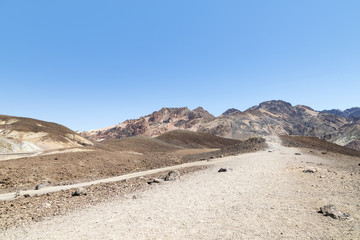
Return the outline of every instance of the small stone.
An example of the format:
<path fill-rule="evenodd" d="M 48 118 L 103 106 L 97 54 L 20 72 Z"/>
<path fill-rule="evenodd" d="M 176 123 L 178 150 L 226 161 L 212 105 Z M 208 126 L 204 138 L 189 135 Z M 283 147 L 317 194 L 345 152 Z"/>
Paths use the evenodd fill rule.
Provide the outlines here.
<path fill-rule="evenodd" d="M 25 194 L 24 193 L 23 197 L 27 198 L 31 196 L 29 194 Z"/>
<path fill-rule="evenodd" d="M 179 179 L 180 179 L 180 172 L 177 170 L 172 170 L 174 171 L 170 171 L 167 175 L 164 180 L 167 181 L 173 181 Z"/>
<path fill-rule="evenodd" d="M 343 213 L 336 209 L 335 205 L 329 204 L 331 205 L 328 205 L 321 207 L 319 213 L 321 213 L 325 216 L 329 216 L 334 219 L 347 220 L 352 220 L 351 215 L 347 213 Z"/>
<path fill-rule="evenodd" d="M 78 188 L 73 192 L 72 192 L 71 196 L 78 196 L 87 195 L 87 193 L 86 189 L 82 188 Z"/>
<path fill-rule="evenodd" d="M 164 179 L 154 178 L 152 179 L 151 179 L 148 181 L 146 182 L 150 185 L 156 183 L 163 183 L 164 181 Z"/>
<path fill-rule="evenodd" d="M 163 183 L 164 181 L 164 179 L 154 178 L 153 181 L 155 183 Z"/>
<path fill-rule="evenodd" d="M 306 169 L 302 171 L 305 173 L 315 173 L 315 171 L 311 169 Z"/>
<path fill-rule="evenodd" d="M 39 184 L 35 186 L 35 190 L 40 190 L 42 188 L 50 186 L 50 183 L 49 182 L 45 182 L 40 184 Z"/>
<path fill-rule="evenodd" d="M 327 154 L 327 152 L 322 152 L 322 154 Z"/>
<path fill-rule="evenodd" d="M 217 171 L 220 172 L 227 172 L 227 169 L 225 168 L 221 168 Z"/>
<path fill-rule="evenodd" d="M 295 155 L 302 155 L 299 153 L 295 153 Z"/>

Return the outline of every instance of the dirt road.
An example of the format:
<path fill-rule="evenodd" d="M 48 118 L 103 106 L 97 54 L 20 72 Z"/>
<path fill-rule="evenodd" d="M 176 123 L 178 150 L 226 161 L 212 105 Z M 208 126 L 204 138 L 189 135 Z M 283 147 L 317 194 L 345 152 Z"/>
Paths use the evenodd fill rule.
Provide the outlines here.
<path fill-rule="evenodd" d="M 198 239 L 360 239 L 360 209 L 359 170 L 346 167 L 352 164 L 357 167 L 358 159 L 344 157 L 340 159 L 328 156 L 314 155 L 292 148 L 282 147 L 278 138 L 272 137 L 267 139 L 270 148 L 264 151 L 227 158 L 220 162 L 214 161 L 213 166 L 205 170 L 183 176 L 180 180 L 156 185 L 147 190 L 74 212 L 70 214 L 4 231 L 0 235 L 0 239 Z M 317 212 L 322 205 L 334 203 L 340 211 L 351 213 L 353 221 L 342 221 L 323 216 Z M 316 173 L 304 173 L 303 169 L 314 169 Z M 218 168 L 227 168 L 227 172 L 218 172 Z"/>

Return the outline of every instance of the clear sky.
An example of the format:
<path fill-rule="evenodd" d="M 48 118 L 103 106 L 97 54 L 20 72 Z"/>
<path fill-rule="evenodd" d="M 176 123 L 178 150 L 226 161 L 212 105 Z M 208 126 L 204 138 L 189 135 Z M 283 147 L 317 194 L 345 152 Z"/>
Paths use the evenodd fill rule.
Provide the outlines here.
<path fill-rule="evenodd" d="M 89 130 L 113 125 L 128 119 L 140 117 L 164 107 L 180 107 L 187 106 L 192 109 L 201 106 L 216 116 L 232 107 L 244 110 L 263 101 L 277 99 L 285 100 L 293 104 L 305 104 L 317 110 L 333 108 L 344 109 L 360 105 L 360 1 L 304 0 L 250 0 L 246 1 L 236 0 L 201 1 L 197 0 L 143 0 L 119 1 L 64 0 L 58 1 L 38 0 L 34 1 L 0 0 L 0 114 L 30 117 L 62 124 L 74 130 Z"/>

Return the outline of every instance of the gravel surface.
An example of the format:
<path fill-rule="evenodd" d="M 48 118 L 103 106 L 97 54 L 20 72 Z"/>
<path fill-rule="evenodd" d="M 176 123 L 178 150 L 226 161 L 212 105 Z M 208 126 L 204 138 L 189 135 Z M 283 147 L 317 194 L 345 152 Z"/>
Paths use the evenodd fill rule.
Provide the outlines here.
<path fill-rule="evenodd" d="M 157 184 L 147 190 L 121 196 L 109 202 L 104 202 L 41 222 L 29 224 L 9 229 L 0 233 L 0 239 L 360 239 L 360 198 L 358 158 L 348 157 L 335 158 L 330 156 L 308 154 L 307 150 L 281 147 L 279 138 L 270 137 L 266 140 L 270 148 L 265 151 L 224 158 L 220 161 L 214 161 L 214 165 L 203 171 L 191 173 L 176 181 Z M 332 203 L 341 211 L 351 214 L 352 221 L 333 219 L 318 213 L 320 207 Z M 217 172 L 221 168 L 226 168 L 227 172 Z M 312 169 L 313 173 L 303 172 L 307 169 Z M 345 165 L 354 167 L 341 167 Z"/>

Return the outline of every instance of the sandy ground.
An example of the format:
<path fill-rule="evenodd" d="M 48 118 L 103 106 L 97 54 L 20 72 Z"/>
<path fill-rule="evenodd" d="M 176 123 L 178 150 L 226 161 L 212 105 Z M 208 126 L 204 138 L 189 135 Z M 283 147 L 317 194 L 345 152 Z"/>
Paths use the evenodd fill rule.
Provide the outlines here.
<path fill-rule="evenodd" d="M 224 158 L 220 161 L 214 161 L 213 166 L 205 170 L 183 176 L 180 180 L 156 185 L 147 190 L 132 194 L 51 219 L 6 230 L 0 233 L 0 239 L 360 239 L 360 218 L 359 159 L 348 157 L 335 158 L 330 156 L 315 155 L 293 148 L 286 148 L 281 146 L 278 138 L 272 137 L 267 139 L 270 148 L 265 151 Z M 319 207 L 330 203 L 335 204 L 340 211 L 351 213 L 352 221 L 338 220 L 318 214 Z M 218 173 L 219 167 L 228 168 L 228 172 Z M 316 173 L 304 173 L 303 169 L 314 169 Z"/>

